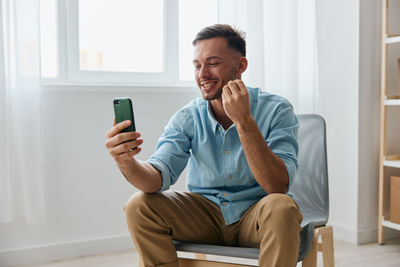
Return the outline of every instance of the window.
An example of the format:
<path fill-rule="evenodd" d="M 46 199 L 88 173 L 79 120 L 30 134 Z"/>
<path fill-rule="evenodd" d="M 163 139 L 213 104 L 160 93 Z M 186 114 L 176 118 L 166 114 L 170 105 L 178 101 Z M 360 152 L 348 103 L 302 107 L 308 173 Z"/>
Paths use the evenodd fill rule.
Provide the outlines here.
<path fill-rule="evenodd" d="M 159 73 L 163 71 L 163 45 L 164 7 L 163 0 L 154 0 L 150 1 L 136 0 L 79 0 L 79 48 L 80 70 L 101 71 L 132 72 L 140 72 Z"/>
<path fill-rule="evenodd" d="M 193 80 L 192 54 L 193 50 L 191 43 L 196 33 L 203 27 L 217 22 L 217 0 L 116 0 L 41 0 L 42 48 L 42 78 L 55 78 L 61 81 L 74 82 L 105 83 L 134 83 L 138 84 L 155 83 L 174 83 L 178 81 Z"/>

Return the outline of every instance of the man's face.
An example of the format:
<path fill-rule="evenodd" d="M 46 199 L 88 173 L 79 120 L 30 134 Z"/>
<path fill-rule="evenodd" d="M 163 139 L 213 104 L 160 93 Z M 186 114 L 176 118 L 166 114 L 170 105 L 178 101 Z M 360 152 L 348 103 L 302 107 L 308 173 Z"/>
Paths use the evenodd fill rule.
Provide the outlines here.
<path fill-rule="evenodd" d="M 239 65 L 240 53 L 228 47 L 226 38 L 218 37 L 216 38 L 206 39 L 198 42 L 195 47 L 193 64 L 195 69 L 195 79 L 204 99 L 207 100 L 212 100 L 220 98 L 222 94 L 222 87 L 227 84 L 228 81 L 240 78 L 241 74 L 238 70 Z"/>

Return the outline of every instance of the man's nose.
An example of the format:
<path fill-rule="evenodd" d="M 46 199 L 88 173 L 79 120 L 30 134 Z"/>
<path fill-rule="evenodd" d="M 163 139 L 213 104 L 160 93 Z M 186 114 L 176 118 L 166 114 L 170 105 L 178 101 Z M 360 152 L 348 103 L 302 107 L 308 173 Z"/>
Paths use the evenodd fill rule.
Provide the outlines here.
<path fill-rule="evenodd" d="M 199 74 L 198 74 L 200 79 L 208 78 L 209 76 L 209 71 L 207 67 L 208 66 L 202 66 L 199 72 Z"/>

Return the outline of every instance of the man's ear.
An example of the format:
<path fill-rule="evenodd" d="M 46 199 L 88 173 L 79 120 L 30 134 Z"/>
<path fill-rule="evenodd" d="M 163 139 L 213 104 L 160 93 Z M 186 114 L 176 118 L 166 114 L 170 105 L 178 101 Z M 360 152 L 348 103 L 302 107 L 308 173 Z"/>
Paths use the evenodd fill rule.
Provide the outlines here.
<path fill-rule="evenodd" d="M 247 68 L 248 64 L 247 58 L 246 57 L 242 57 L 239 59 L 238 70 L 237 68 L 237 72 L 240 76 Z"/>

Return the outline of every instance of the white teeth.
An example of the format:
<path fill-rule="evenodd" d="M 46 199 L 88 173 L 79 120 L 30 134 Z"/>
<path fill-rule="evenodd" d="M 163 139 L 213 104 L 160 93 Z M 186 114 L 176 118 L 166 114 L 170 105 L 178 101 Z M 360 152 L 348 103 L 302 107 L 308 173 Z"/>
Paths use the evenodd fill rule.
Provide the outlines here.
<path fill-rule="evenodd" d="M 214 82 L 209 82 L 211 83 L 206 83 L 202 84 L 203 87 L 207 89 L 214 85 L 216 83 Z"/>

